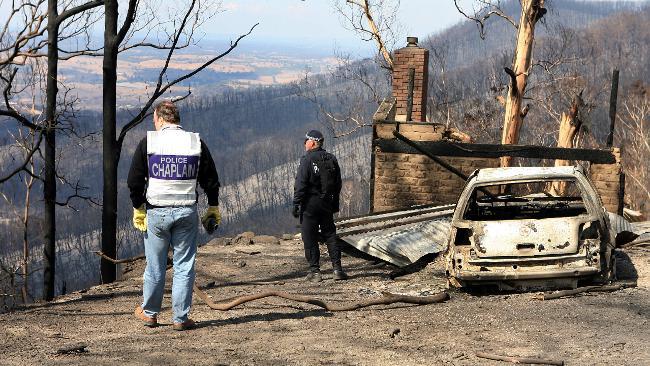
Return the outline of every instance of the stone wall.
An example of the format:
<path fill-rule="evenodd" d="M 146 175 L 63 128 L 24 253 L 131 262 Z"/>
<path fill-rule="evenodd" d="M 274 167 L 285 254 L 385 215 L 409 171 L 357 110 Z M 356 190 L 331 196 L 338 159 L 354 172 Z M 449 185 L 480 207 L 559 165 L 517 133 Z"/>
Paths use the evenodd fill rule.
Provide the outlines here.
<path fill-rule="evenodd" d="M 415 154 L 375 152 L 374 188 L 373 211 L 377 212 L 425 204 L 451 204 L 456 202 L 465 182 L 460 178 L 442 167 L 424 155 Z M 620 180 L 621 172 L 620 158 L 613 164 L 591 164 L 590 171 L 590 177 L 601 198 L 604 207 L 610 212 L 616 213 L 620 212 Z M 471 174 L 474 170 L 479 169 L 499 166 L 499 160 L 486 158 L 439 157 L 467 175 Z M 620 157 L 620 149 L 614 149 L 615 156 Z"/>
<path fill-rule="evenodd" d="M 465 181 L 442 167 L 424 155 L 414 154 L 375 152 L 375 158 L 373 211 L 377 212 L 424 204 L 450 204 L 456 202 L 464 185 Z M 499 159 L 447 157 L 440 157 L 445 161 L 468 175 L 477 169 L 498 166 Z"/>
<path fill-rule="evenodd" d="M 438 141 L 442 140 L 445 129 L 445 125 L 434 123 L 422 123 L 413 122 L 409 123 L 375 123 L 374 127 L 375 131 L 376 137 L 383 139 L 394 139 L 393 131 L 398 130 L 398 132 L 407 138 L 414 141 Z"/>
<path fill-rule="evenodd" d="M 590 169 L 590 177 L 600 196 L 604 206 L 608 212 L 619 213 L 622 208 L 620 206 L 620 179 L 621 177 L 620 148 L 613 148 L 612 152 L 616 158 L 616 162 L 612 164 L 591 164 Z"/>

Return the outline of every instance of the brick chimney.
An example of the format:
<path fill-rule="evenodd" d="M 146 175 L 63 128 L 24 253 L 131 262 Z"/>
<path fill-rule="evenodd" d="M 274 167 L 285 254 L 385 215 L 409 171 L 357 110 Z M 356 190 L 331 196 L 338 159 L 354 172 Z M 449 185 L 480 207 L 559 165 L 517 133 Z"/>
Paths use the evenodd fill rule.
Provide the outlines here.
<path fill-rule="evenodd" d="M 417 45 L 418 37 L 407 37 L 407 46 L 403 48 L 396 50 L 394 54 L 393 77 L 393 96 L 396 102 L 396 115 L 395 119 L 398 121 L 407 121 L 409 92 L 409 82 L 413 82 L 412 107 L 410 121 L 421 122 L 426 122 L 426 116 L 427 87 L 428 79 L 428 59 L 429 54 L 428 50 Z"/>

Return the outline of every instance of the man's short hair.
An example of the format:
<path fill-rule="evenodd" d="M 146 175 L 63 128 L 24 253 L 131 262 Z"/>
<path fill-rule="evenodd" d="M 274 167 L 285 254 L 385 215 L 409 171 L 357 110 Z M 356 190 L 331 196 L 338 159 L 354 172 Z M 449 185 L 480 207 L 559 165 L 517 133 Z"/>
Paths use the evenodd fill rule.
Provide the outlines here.
<path fill-rule="evenodd" d="M 156 105 L 155 110 L 157 117 L 161 119 L 167 123 L 178 124 L 180 123 L 180 117 L 178 109 L 174 103 L 170 101 L 162 101 Z"/>

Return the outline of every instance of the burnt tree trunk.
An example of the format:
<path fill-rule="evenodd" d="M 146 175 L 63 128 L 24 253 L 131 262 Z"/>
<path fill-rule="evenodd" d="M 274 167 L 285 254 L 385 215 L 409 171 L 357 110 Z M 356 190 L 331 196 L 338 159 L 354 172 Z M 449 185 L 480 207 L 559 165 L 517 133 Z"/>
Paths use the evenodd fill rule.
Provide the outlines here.
<path fill-rule="evenodd" d="M 22 273 L 23 277 L 22 296 L 23 303 L 26 304 L 29 300 L 29 283 L 28 279 L 29 273 L 29 260 L 30 254 L 29 239 L 28 235 L 30 219 L 31 193 L 35 179 L 33 176 L 28 178 L 25 183 L 26 190 L 25 199 L 25 205 L 23 213 L 23 260 Z M 34 163 L 32 159 L 30 171 L 33 175 L 34 172 Z"/>
<path fill-rule="evenodd" d="M 535 26 L 538 21 L 543 17 L 546 12 L 544 5 L 544 0 L 522 0 L 521 5 L 522 9 L 517 32 L 517 37 L 516 46 L 513 58 L 512 68 L 506 68 L 506 72 L 510 77 L 510 81 L 506 101 L 504 122 L 502 136 L 502 144 L 514 144 L 518 143 L 521 126 L 528 108 L 523 108 L 523 99 L 526 88 L 531 65 Z M 513 157 L 501 157 L 501 166 L 511 166 Z"/>
<path fill-rule="evenodd" d="M 57 0 L 48 0 L 48 23 L 47 27 L 48 37 L 46 95 L 46 127 L 43 152 L 44 156 L 43 192 L 44 198 L 44 212 L 43 235 L 44 244 L 43 285 L 43 298 L 48 301 L 53 299 L 55 290 L 56 230 L 55 210 L 56 206 L 56 187 L 55 156 L 56 138 L 55 131 L 56 123 L 55 119 L 56 109 L 58 66 L 58 37 L 59 29 Z"/>
<path fill-rule="evenodd" d="M 125 21 L 118 30 L 119 7 L 117 0 L 104 0 L 104 8 L 105 25 L 104 32 L 103 81 L 103 193 L 102 220 L 102 252 L 112 258 L 117 258 L 117 248 L 118 168 L 121 150 L 121 140 L 117 139 L 116 103 L 117 85 L 117 66 L 120 43 L 123 41 L 135 18 L 138 0 L 129 0 L 128 8 Z M 102 258 L 101 263 L 101 277 L 102 283 L 108 283 L 116 281 L 116 264 Z"/>
<path fill-rule="evenodd" d="M 102 0 L 92 0 L 68 9 L 59 14 L 56 0 L 48 0 L 47 23 L 48 44 L 47 51 L 47 70 L 45 111 L 46 121 L 43 152 L 44 160 L 43 186 L 44 206 L 43 239 L 44 243 L 43 286 L 43 299 L 50 301 L 55 295 L 56 232 L 56 131 L 57 119 L 56 114 L 58 87 L 58 63 L 59 59 L 58 50 L 59 31 L 62 22 L 82 12 L 89 10 L 102 4 Z"/>
<path fill-rule="evenodd" d="M 563 113 L 562 112 L 557 146 L 564 148 L 574 148 L 574 141 L 581 127 L 582 122 L 579 116 L 579 112 L 584 103 L 581 92 L 580 94 L 576 95 L 572 102 L 571 106 L 568 113 Z M 552 183 L 548 193 L 557 196 L 562 196 L 566 194 L 567 182 L 556 181 Z M 567 166 L 572 163 L 568 160 L 557 159 L 554 164 L 556 167 L 561 166 Z"/>
<path fill-rule="evenodd" d="M 104 52 L 103 61 L 103 195 L 102 218 L 102 232 L 101 251 L 111 258 L 116 258 L 117 245 L 117 171 L 118 159 L 116 149 L 116 88 L 117 60 L 119 43 L 117 39 L 118 4 L 116 0 L 106 0 L 105 6 Z M 102 258 L 101 263 L 101 277 L 102 283 L 109 283 L 116 280 L 116 265 Z"/>

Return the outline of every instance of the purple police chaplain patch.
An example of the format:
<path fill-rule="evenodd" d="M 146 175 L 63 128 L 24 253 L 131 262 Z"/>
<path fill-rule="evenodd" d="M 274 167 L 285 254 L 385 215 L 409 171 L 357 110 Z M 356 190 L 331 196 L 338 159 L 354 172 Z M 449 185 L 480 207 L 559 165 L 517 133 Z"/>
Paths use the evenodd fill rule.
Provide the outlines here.
<path fill-rule="evenodd" d="M 198 174 L 199 156 L 173 155 L 163 155 L 151 154 L 148 159 L 148 165 L 149 177 L 152 178 L 166 180 L 187 180 L 196 179 Z"/>

